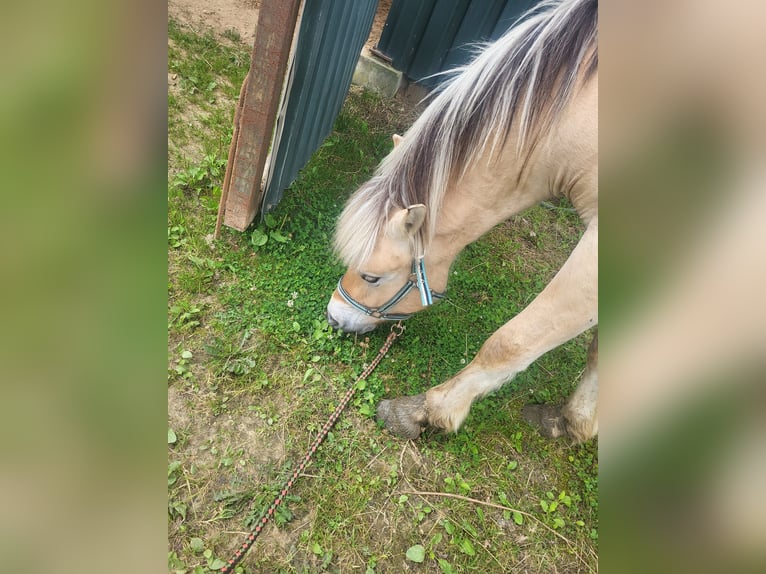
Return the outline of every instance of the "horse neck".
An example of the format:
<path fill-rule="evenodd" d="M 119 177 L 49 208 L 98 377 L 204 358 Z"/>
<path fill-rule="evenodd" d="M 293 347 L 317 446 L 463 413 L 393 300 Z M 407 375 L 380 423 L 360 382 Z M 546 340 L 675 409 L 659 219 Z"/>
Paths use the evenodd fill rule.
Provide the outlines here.
<path fill-rule="evenodd" d="M 428 249 L 427 264 L 434 268 L 434 281 L 439 288 L 446 287 L 450 267 L 457 256 L 467 245 L 475 241 L 501 222 L 549 197 L 549 187 L 544 184 L 544 175 L 536 170 L 519 181 L 516 161 L 499 161 L 491 167 L 481 160 L 458 181 L 449 185 L 442 201 L 442 205 L 435 222 L 435 233 Z"/>
<path fill-rule="evenodd" d="M 432 281 L 440 290 L 446 288 L 450 267 L 459 253 L 468 245 L 483 235 L 495 225 L 505 218 L 498 213 L 497 206 L 490 202 L 477 201 L 470 188 L 456 186 L 446 194 L 437 218 L 435 233 L 427 252 L 427 264 L 434 269 Z"/>

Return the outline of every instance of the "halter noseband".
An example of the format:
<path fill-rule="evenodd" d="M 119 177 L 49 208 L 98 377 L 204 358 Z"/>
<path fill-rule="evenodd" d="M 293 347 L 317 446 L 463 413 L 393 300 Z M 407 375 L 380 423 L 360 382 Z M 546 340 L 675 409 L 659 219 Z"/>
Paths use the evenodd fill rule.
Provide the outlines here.
<path fill-rule="evenodd" d="M 352 298 L 342 285 L 342 278 L 338 281 L 337 291 L 345 301 L 366 315 L 385 320 L 399 321 L 409 318 L 414 313 L 398 314 L 385 312 L 402 300 L 413 288 L 417 287 L 420 293 L 422 306 L 428 306 L 432 304 L 434 299 L 440 300 L 446 297 L 444 293 L 431 290 L 427 279 L 423 256 L 413 260 L 410 277 L 406 284 L 384 304 L 376 308 L 370 308 Z"/>

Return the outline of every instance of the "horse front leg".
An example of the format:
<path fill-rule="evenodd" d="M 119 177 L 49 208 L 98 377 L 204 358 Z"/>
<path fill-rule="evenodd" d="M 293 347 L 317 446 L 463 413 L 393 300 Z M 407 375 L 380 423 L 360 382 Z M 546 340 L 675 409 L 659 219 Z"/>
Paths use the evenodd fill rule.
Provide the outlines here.
<path fill-rule="evenodd" d="M 457 431 L 467 416 L 474 401 L 499 388 L 543 354 L 597 324 L 597 258 L 598 224 L 595 218 L 588 226 L 580 241 L 564 265 L 549 284 L 524 310 L 493 334 L 484 344 L 472 362 L 451 379 L 419 395 L 382 401 L 378 409 L 378 416 L 391 432 L 409 438 L 416 438 L 424 426 L 432 426 L 450 432 Z"/>

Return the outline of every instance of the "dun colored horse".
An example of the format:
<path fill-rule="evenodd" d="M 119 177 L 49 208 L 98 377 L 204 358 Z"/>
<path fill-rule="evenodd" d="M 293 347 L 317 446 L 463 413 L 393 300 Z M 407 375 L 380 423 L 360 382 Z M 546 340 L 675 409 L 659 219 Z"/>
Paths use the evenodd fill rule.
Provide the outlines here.
<path fill-rule="evenodd" d="M 363 334 L 385 321 L 403 319 L 444 297 L 450 266 L 461 250 L 500 222 L 540 202 L 560 197 L 567 197 L 587 226 L 578 244 L 552 280 L 527 307 L 489 337 L 470 364 L 452 378 L 420 395 L 381 401 L 377 414 L 392 432 L 414 439 L 427 424 L 453 433 L 462 425 L 473 402 L 500 387 L 545 353 L 597 324 L 598 152 L 598 11 L 597 0 L 566 0 L 541 3 L 449 80 L 404 137 L 394 136 L 395 148 L 381 163 L 373 177 L 350 197 L 339 219 L 335 239 L 335 251 L 348 267 L 329 303 L 326 314 L 330 325 Z M 587 367 L 577 388 L 563 408 L 524 409 L 528 419 L 535 419 L 549 436 L 568 434 L 580 442 L 597 434 L 597 332 L 589 351 Z"/>

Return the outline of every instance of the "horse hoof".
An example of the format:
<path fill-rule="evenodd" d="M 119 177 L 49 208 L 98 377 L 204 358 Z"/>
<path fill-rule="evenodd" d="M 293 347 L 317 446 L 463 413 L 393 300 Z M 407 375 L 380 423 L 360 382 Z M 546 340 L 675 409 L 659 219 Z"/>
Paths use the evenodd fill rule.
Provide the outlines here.
<path fill-rule="evenodd" d="M 542 435 L 551 438 L 556 438 L 567 435 L 566 423 L 560 407 L 542 404 L 527 404 L 522 409 L 522 415 L 527 422 L 536 427 Z"/>
<path fill-rule="evenodd" d="M 377 417 L 391 433 L 409 439 L 417 439 L 427 420 L 425 410 L 425 393 L 417 395 L 381 401 L 377 409 Z"/>

